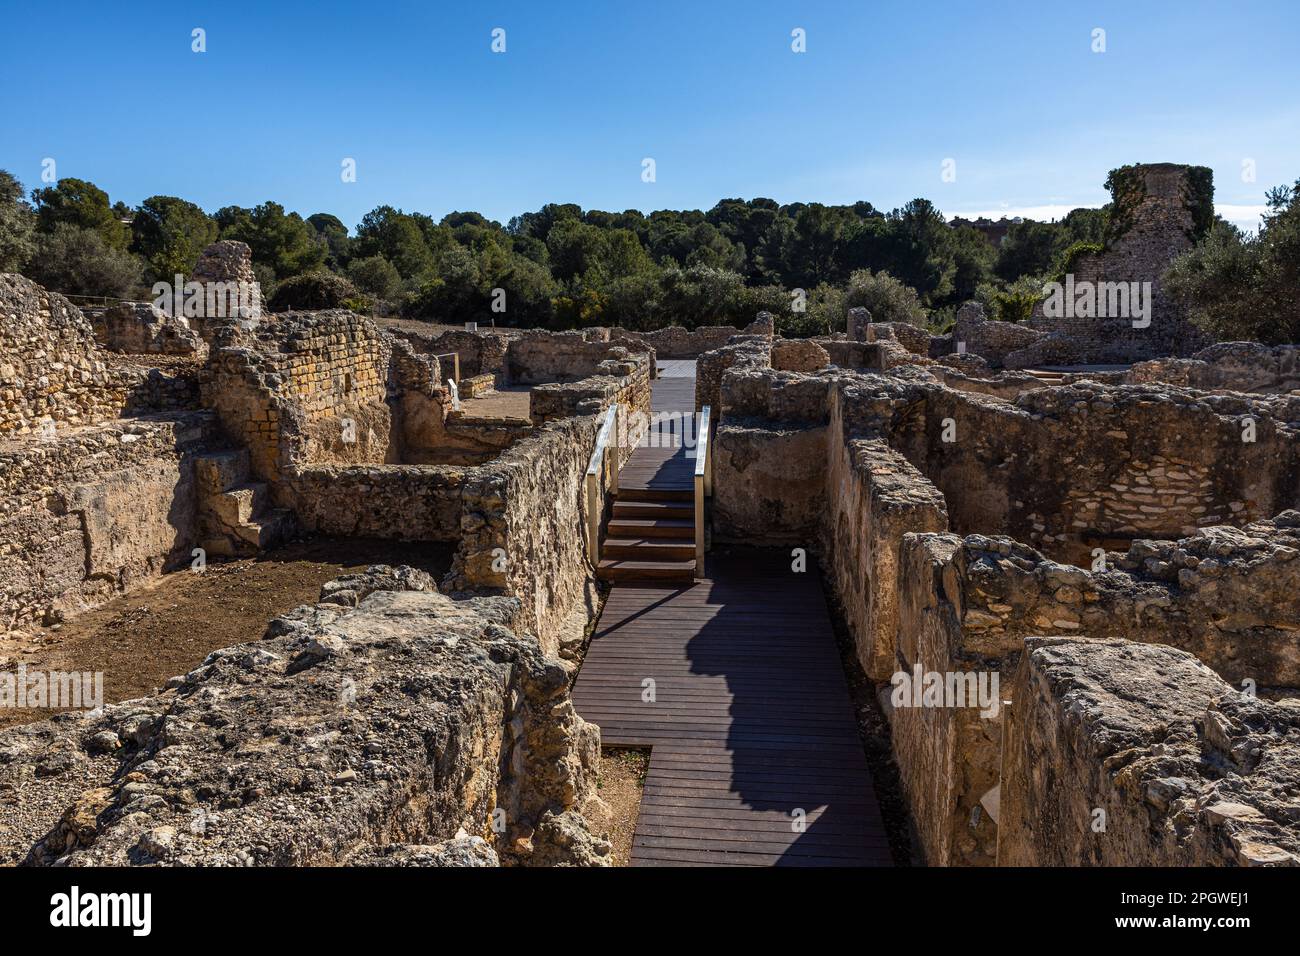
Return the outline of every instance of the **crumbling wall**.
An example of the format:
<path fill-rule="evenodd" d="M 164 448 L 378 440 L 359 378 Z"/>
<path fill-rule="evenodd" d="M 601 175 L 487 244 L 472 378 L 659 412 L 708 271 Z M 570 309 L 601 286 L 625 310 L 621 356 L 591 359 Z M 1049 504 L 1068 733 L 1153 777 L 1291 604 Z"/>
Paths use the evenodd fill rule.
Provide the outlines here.
<path fill-rule="evenodd" d="M 661 359 L 697 359 L 706 352 L 717 350 L 725 346 L 736 336 L 764 336 L 771 338 L 774 333 L 774 319 L 770 313 L 760 312 L 754 321 L 742 329 L 732 326 L 700 326 L 690 330 L 676 326 L 647 331 L 632 331 L 615 327 L 607 330 L 607 341 L 614 344 L 624 343 L 649 348 Z"/>
<path fill-rule="evenodd" d="M 1122 169 L 1113 186 L 1113 215 L 1127 218 L 1116 224 L 1103 252 L 1080 254 L 1068 267 L 1076 287 L 1089 282 L 1095 289 L 1105 282 L 1150 283 L 1152 296 L 1148 327 L 1134 327 L 1135 316 L 1046 315 L 1043 301 L 1037 304 L 1029 321 L 1031 328 L 1057 335 L 1061 341 L 1031 343 L 1017 359 L 1017 365 L 1128 362 L 1164 355 L 1188 355 L 1208 344 L 1165 290 L 1162 278 L 1175 258 L 1193 246 L 1192 167 L 1175 164 L 1147 164 Z M 1120 194 L 1130 182 L 1135 185 L 1139 195 Z M 1057 349 L 1056 355 L 1042 349 Z"/>
<path fill-rule="evenodd" d="M 399 453 L 387 398 L 391 347 L 370 320 L 343 310 L 310 313 L 281 313 L 260 322 L 238 342 L 215 349 L 204 391 L 204 402 L 217 410 L 230 437 L 249 447 L 253 471 L 261 479 L 278 484 L 286 467 L 300 463 L 354 463 L 396 461 Z"/>
<path fill-rule="evenodd" d="M 462 493 L 462 514 L 459 522 L 460 542 L 446 585 L 455 591 L 485 589 L 518 597 L 520 604 L 518 627 L 537 635 L 545 651 L 573 661 L 581 646 L 585 628 L 596 608 L 595 572 L 587 556 L 588 510 L 585 475 L 602 417 L 594 414 L 549 423 L 532 436 L 513 446 L 495 461 L 466 472 Z M 598 483 L 597 508 L 603 516 L 609 495 L 610 471 Z M 631 449 L 615 450 L 616 455 L 626 455 Z"/>
<path fill-rule="evenodd" d="M 65 432 L 52 440 L 0 446 L 0 629 L 55 620 L 105 601 L 140 581 L 189 563 L 196 537 L 193 457 L 216 440 L 215 422 L 210 415 L 196 413 L 165 420 L 133 420 Z"/>
<path fill-rule="evenodd" d="M 0 273 L 0 438 L 40 434 L 54 428 L 91 425 L 115 418 L 128 403 L 128 385 L 107 367 L 88 320 L 68 300 L 17 274 Z"/>
<path fill-rule="evenodd" d="M 1194 354 L 1191 358 L 1159 358 L 1135 364 L 1123 374 L 1124 381 L 1131 384 L 1164 383 L 1203 390 L 1223 390 L 1245 392 L 1285 394 L 1300 389 L 1300 347 L 1289 345 L 1271 347 L 1251 342 L 1219 343 Z"/>
<path fill-rule="evenodd" d="M 190 326 L 188 320 L 183 317 L 173 317 L 152 304 L 123 302 L 96 311 L 90 315 L 97 339 L 109 350 L 133 354 L 182 355 L 205 359 L 209 351 L 207 344 Z"/>
<path fill-rule="evenodd" d="M 20 799 L 0 805 L 0 859 L 39 865 L 337 865 L 370 860 L 380 849 L 456 862 L 431 846 L 486 838 L 502 858 L 519 863 L 601 865 L 609 863 L 609 845 L 591 835 L 580 812 L 594 796 L 600 733 L 572 710 L 566 672 L 530 638 L 510 632 L 516 602 L 496 597 L 454 601 L 438 593 L 423 572 L 379 567 L 326 584 L 320 601 L 273 621 L 264 640 L 217 651 L 162 695 L 0 732 L 0 782 Z M 493 862 L 487 848 L 458 856 Z"/>
<path fill-rule="evenodd" d="M 1115 639 L 1030 638 L 1016 675 L 1002 762 L 1001 815 L 997 863 L 1016 866 L 1300 866 L 1300 835 L 1297 831 L 1294 794 L 1300 785 L 1300 709 L 1242 695 L 1188 653 L 1174 648 Z"/>
<path fill-rule="evenodd" d="M 828 435 L 829 462 L 825 478 L 825 489 L 815 496 L 826 503 L 822 533 L 823 566 L 854 639 L 859 660 L 868 676 L 877 681 L 888 680 L 897 668 L 895 641 L 899 626 L 899 555 L 904 534 L 912 532 L 940 532 L 949 528 L 943 495 L 901 455 L 879 440 L 846 436 L 838 402 L 834 403 Z"/>

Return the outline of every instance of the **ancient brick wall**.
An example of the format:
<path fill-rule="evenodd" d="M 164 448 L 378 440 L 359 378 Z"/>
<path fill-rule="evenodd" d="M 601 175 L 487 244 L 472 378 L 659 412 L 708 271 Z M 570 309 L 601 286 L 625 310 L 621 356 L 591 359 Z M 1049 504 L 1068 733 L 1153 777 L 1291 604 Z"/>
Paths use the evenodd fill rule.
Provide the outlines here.
<path fill-rule="evenodd" d="M 387 402 L 391 347 L 370 320 L 342 310 L 313 313 L 281 313 L 259 323 L 244 337 L 213 351 L 209 379 L 204 388 L 205 402 L 217 410 L 230 437 L 248 446 L 254 473 L 261 479 L 277 483 L 288 466 L 313 463 L 356 463 L 396 461 L 399 451 L 394 437 L 391 411 Z"/>

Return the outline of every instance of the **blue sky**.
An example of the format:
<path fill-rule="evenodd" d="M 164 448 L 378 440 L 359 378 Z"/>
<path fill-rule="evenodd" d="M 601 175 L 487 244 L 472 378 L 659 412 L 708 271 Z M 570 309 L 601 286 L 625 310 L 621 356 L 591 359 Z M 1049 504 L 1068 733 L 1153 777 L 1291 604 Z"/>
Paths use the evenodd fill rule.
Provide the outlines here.
<path fill-rule="evenodd" d="M 333 212 L 350 226 L 381 202 L 434 215 L 472 208 L 501 221 L 552 200 L 605 209 L 708 208 L 724 196 L 841 203 L 865 199 L 885 210 L 924 195 L 950 215 L 1021 213 L 1047 219 L 1077 205 L 1101 205 L 1106 170 L 1123 163 L 1169 161 L 1212 166 L 1221 213 L 1253 226 L 1267 187 L 1300 179 L 1300 29 L 1292 2 L 911 2 L 539 3 L 334 2 L 101 3 L 8 4 L 0 34 L 0 78 L 7 93 L 0 133 L 0 166 L 38 187 L 43 158 L 55 158 L 57 174 L 88 179 L 132 205 L 153 194 L 182 195 L 209 210 L 273 199 L 300 213 Z M 191 52 L 191 30 L 206 30 L 207 53 Z M 357 182 L 341 182 L 342 159 L 356 159 Z M 491 52 L 491 30 L 506 30 L 506 53 Z M 806 30 L 807 53 L 791 52 L 793 29 Z M 1105 29 L 1106 52 L 1092 52 L 1094 28 Z M 645 157 L 656 162 L 656 182 L 641 181 Z M 941 177 L 945 159 L 955 160 L 955 182 Z M 1254 161 L 1256 182 L 1242 181 L 1245 160 Z"/>

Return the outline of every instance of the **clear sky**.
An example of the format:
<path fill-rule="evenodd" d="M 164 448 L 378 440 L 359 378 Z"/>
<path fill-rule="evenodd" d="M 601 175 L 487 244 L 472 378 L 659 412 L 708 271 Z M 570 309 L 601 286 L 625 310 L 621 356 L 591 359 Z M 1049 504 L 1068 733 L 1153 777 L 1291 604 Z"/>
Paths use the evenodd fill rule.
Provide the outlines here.
<path fill-rule="evenodd" d="M 1300 179 L 1300 24 L 1295 0 L 1068 2 L 889 2 L 518 2 L 106 2 L 22 3 L 6 0 L 0 24 L 0 75 L 5 93 L 0 129 L 0 163 L 30 188 L 39 186 L 43 159 L 54 158 L 58 176 L 89 179 L 130 205 L 154 194 L 180 195 L 208 209 L 275 200 L 300 213 L 333 212 L 352 228 L 366 211 L 382 203 L 434 215 L 471 208 L 500 221 L 552 201 L 605 209 L 707 208 L 725 197 L 844 203 L 864 199 L 886 210 L 923 195 L 950 215 L 1023 214 L 1047 219 L 1077 205 L 1101 205 L 1107 169 L 1130 162 L 1183 162 L 1212 166 L 1220 212 L 1253 227 L 1267 187 Z M 206 53 L 191 52 L 194 28 L 206 30 Z M 506 52 L 492 53 L 492 29 L 505 29 Z M 341 181 L 343 159 L 356 160 L 356 182 Z M 656 182 L 641 181 L 644 158 L 655 159 Z M 791 51 L 795 28 L 806 31 L 806 53 Z M 1105 29 L 1105 52 L 1092 52 L 1096 28 Z M 1244 161 L 1254 161 L 1255 182 L 1243 181 Z M 951 158 L 954 182 L 941 175 Z"/>

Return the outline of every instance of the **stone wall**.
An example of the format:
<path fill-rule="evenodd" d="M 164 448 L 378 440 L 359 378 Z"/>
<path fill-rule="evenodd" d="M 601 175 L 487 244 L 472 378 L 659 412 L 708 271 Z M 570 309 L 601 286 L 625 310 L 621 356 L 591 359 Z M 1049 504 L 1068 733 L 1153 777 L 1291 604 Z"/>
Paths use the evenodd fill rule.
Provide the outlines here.
<path fill-rule="evenodd" d="M 721 404 L 721 388 L 723 376 L 734 364 L 744 368 L 770 368 L 771 339 L 761 337 L 750 337 L 738 340 L 722 348 L 702 354 L 697 359 L 695 393 L 695 411 L 699 412 L 707 405 L 719 410 Z"/>
<path fill-rule="evenodd" d="M 70 301 L 17 274 L 0 273 L 0 438 L 34 435 L 56 427 L 93 425 L 116 417 L 127 403 L 127 385 L 111 372 L 95 339 L 92 326 Z"/>
<path fill-rule="evenodd" d="M 595 799 L 599 733 L 571 707 L 566 672 L 529 637 L 508 630 L 517 602 L 501 598 L 454 601 L 436 591 L 427 575 L 408 568 L 376 568 L 326 584 L 320 600 L 272 622 L 263 640 L 217 651 L 163 694 L 0 732 L 0 786 L 16 798 L 0 804 L 0 861 L 38 865 L 344 865 L 400 856 L 438 866 L 492 863 L 608 865 L 609 845 L 593 836 L 580 812 Z M 275 746 L 266 746 L 268 728 L 274 728 Z M 505 829 L 493 828 L 495 810 Z"/>
<path fill-rule="evenodd" d="M 472 332 L 461 329 L 418 331 L 408 322 L 399 325 L 385 324 L 385 331 L 398 339 L 408 342 L 417 354 L 428 356 L 457 353 L 462 380 L 484 375 L 490 376 L 498 385 L 505 382 L 506 353 L 510 340 L 522 334 L 519 330 L 499 330 L 485 329 Z M 451 358 L 440 359 L 442 380 L 452 378 L 454 363 Z"/>
<path fill-rule="evenodd" d="M 164 420 L 132 420 L 66 431 L 53 440 L 0 444 L 0 630 L 42 622 L 49 623 L 103 602 L 143 580 L 188 564 L 196 541 L 195 516 L 194 456 L 216 441 L 216 422 L 210 414 L 195 413 Z"/>
<path fill-rule="evenodd" d="M 1288 345 L 1271 347 L 1251 342 L 1219 343 L 1198 352 L 1190 358 L 1161 358 L 1135 364 L 1123 374 L 1124 381 L 1135 385 L 1160 382 L 1202 390 L 1220 390 L 1259 393 L 1289 393 L 1300 389 L 1300 347 Z"/>
<path fill-rule="evenodd" d="M 764 336 L 770 339 L 774 333 L 774 320 L 770 313 L 762 312 L 754 321 L 742 329 L 732 326 L 702 326 L 689 330 L 677 325 L 651 331 L 637 332 L 615 327 L 607 330 L 607 341 L 616 344 L 621 343 L 649 348 L 661 359 L 697 359 L 706 352 L 717 350 L 725 346 L 736 336 Z"/>
<path fill-rule="evenodd" d="M 312 313 L 281 313 L 261 322 L 234 343 L 214 348 L 204 392 L 205 403 L 219 412 L 226 431 L 236 441 L 249 447 L 253 471 L 260 479 L 278 484 L 286 466 L 311 463 L 358 463 L 396 461 L 400 450 L 394 439 L 391 409 L 387 403 L 391 345 L 370 320 L 343 310 Z"/>
<path fill-rule="evenodd" d="M 899 555 L 904 534 L 912 532 L 936 532 L 948 529 L 947 512 L 942 494 L 903 457 L 878 439 L 860 439 L 844 436 L 842 415 L 836 402 L 828 432 L 829 461 L 825 476 L 827 493 L 821 540 L 825 572 L 855 641 L 858 658 L 869 678 L 886 681 L 896 671 L 895 639 L 899 626 Z"/>
<path fill-rule="evenodd" d="M 109 307 L 84 311 L 92 322 L 98 341 L 110 350 L 133 354 L 180 355 L 204 359 L 208 352 L 208 345 L 190 326 L 188 320 L 183 317 L 172 317 L 152 304 L 123 302 Z"/>
<path fill-rule="evenodd" d="M 1136 177 L 1142 181 L 1143 194 L 1131 211 L 1131 221 L 1121 224 L 1119 234 L 1111 237 L 1101 255 L 1083 254 L 1069 267 L 1075 283 L 1150 282 L 1153 295 L 1149 328 L 1133 328 L 1133 317 L 1047 316 L 1040 301 L 1028 323 L 1035 329 L 1064 336 L 1074 349 L 1067 363 L 1129 362 L 1164 355 L 1188 355 L 1208 344 L 1164 290 L 1163 276 L 1175 257 L 1193 246 L 1193 219 L 1190 207 L 1190 167 L 1174 164 L 1150 164 L 1131 167 Z M 1114 197 L 1117 207 L 1122 197 Z"/>
<path fill-rule="evenodd" d="M 1300 835 L 1297 831 L 1294 794 L 1300 785 L 1300 709 L 1241 695 L 1188 653 L 1173 648 L 1114 639 L 1030 638 L 1016 675 L 1003 755 L 998 864 L 1016 866 L 1300 866 Z"/>

